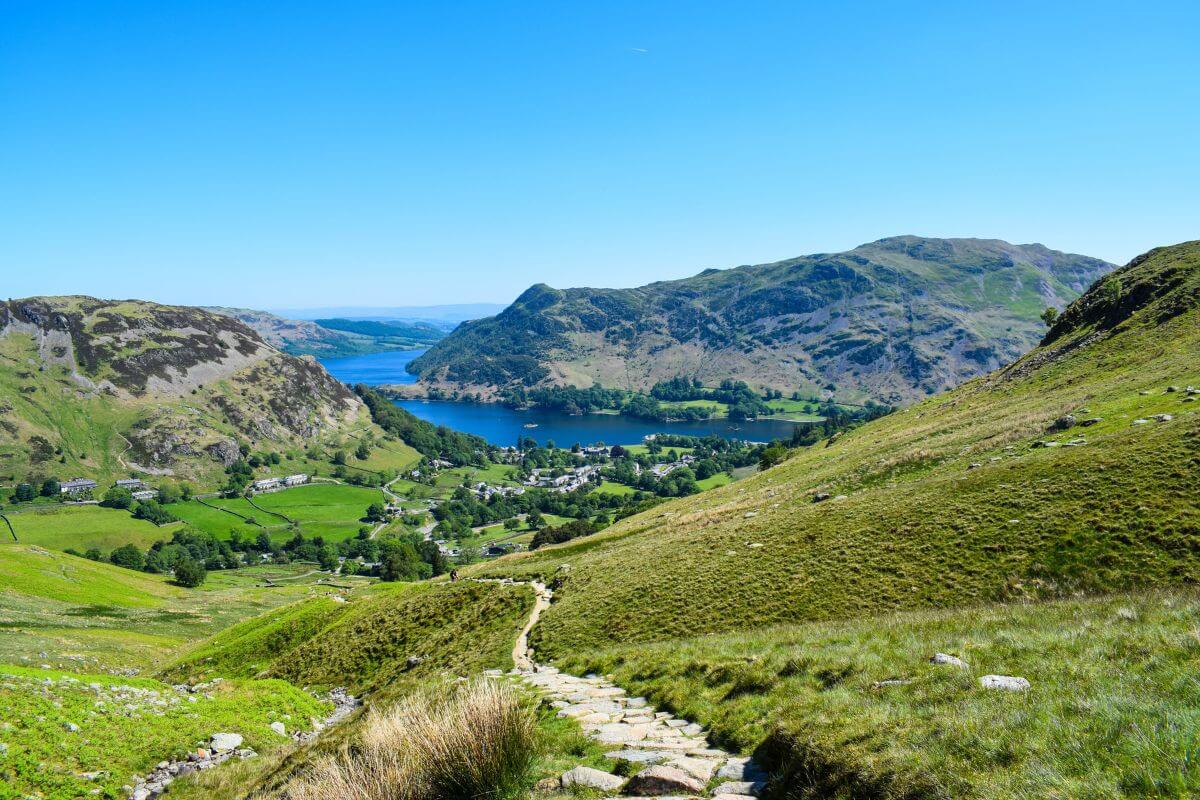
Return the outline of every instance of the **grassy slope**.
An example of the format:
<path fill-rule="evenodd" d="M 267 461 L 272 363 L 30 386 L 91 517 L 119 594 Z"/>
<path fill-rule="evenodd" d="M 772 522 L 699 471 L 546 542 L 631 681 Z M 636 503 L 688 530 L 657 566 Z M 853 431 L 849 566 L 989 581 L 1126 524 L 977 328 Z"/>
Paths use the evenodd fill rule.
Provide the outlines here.
<path fill-rule="evenodd" d="M 158 540 L 170 539 L 175 525 L 158 526 L 146 521 L 133 518 L 128 511 L 94 506 L 52 506 L 42 509 L 6 513 L 21 543 L 41 546 L 58 550 L 72 548 L 83 552 L 95 546 L 105 552 L 131 542 L 144 550 Z"/>
<path fill-rule="evenodd" d="M 304 582 L 271 588 L 261 585 L 264 577 L 280 579 L 310 571 L 310 566 L 261 567 L 212 574 L 200 590 L 185 590 L 169 584 L 164 576 L 145 574 L 50 551 L 35 546 L 8 544 L 0 547 L 0 663 L 49 664 L 68 670 L 147 669 L 163 662 L 173 650 L 223 629 L 237 621 L 322 590 Z"/>
<path fill-rule="evenodd" d="M 570 563 L 571 573 L 535 636 L 542 653 L 554 655 L 599 645 L 912 608 L 1100 591 L 1200 578 L 1196 465 L 1200 423 L 1181 393 L 1165 394 L 1168 384 L 1199 384 L 1200 313 L 1194 308 L 1156 325 L 1160 302 L 1131 317 L 1114 335 L 1101 334 L 1084 347 L 1072 347 L 1091 334 L 1086 327 L 1025 358 L 1012 368 L 863 427 L 830 445 L 807 449 L 778 467 L 733 485 L 677 501 L 620 523 L 595 537 L 484 566 L 483 573 L 551 575 L 561 563 Z M 1060 440 L 1087 434 L 1084 448 L 1030 449 L 1056 417 L 1085 407 L 1104 423 L 1051 437 Z M 1139 274 L 1149 274 L 1154 265 L 1183 264 L 1189 286 L 1200 284 L 1200 246 L 1189 245 L 1159 254 Z M 1160 412 L 1176 415 L 1170 423 L 1131 426 L 1132 419 Z M 843 501 L 811 502 L 815 491 L 848 495 Z M 1132 293 L 1138 273 L 1126 276 Z"/>
<path fill-rule="evenodd" d="M 1193 750 L 1198 730 L 1194 620 L 1200 601 L 1186 586 L 1200 578 L 1199 405 L 1167 387 L 1200 385 L 1200 242 L 1154 252 L 1121 272 L 1122 292 L 1106 302 L 1097 288 L 1070 310 L 1043 347 L 1008 369 L 865 427 L 740 483 L 656 508 L 590 538 L 481 566 L 478 573 L 558 576 L 557 599 L 534 634 L 539 652 L 572 669 L 614 672 L 622 682 L 711 725 L 720 739 L 758 754 L 781 771 L 791 796 L 1024 798 L 1195 796 L 1200 787 Z M 1034 685 L 1027 696 L 984 692 L 975 681 L 984 673 L 1023 675 Z M 1068 411 L 1104 422 L 1051 435 L 1050 422 Z M 936 651 L 958 654 L 972 664 L 967 673 L 931 667 L 926 660 Z M 1086 446 L 1031 449 L 1038 440 L 1082 437 Z M 1174 415 L 1171 421 L 1132 425 L 1159 412 Z M 875 689 L 875 681 L 910 679 L 909 685 Z M 813 503 L 815 491 L 846 498 Z"/>
<path fill-rule="evenodd" d="M 1200 685 L 1193 679 L 1200 666 L 1200 643 L 1194 633 L 1200 598 L 1191 591 L 949 611 L 911 612 L 882 618 L 762 629 L 753 632 L 617 648 L 565 657 L 562 665 L 574 671 L 614 673 L 621 685 L 711 727 L 716 738 L 737 749 L 753 750 L 780 767 L 796 798 L 837 796 L 874 797 L 1070 798 L 1187 796 L 1200 788 L 1190 752 L 1200 733 Z M 983 690 L 976 681 L 983 674 L 1021 675 L 1032 681 L 1032 689 L 1022 696 Z M 969 662 L 967 671 L 928 663 L 933 652 L 949 652 Z M 898 679 L 911 684 L 877 688 L 876 682 Z"/>
<path fill-rule="evenodd" d="M 100 675 L 74 675 L 54 671 L 0 666 L 0 704 L 5 710 L 3 739 L 8 746 L 0 773 L 0 798 L 34 796 L 57 800 L 69 800 L 90 795 L 92 789 L 100 789 L 103 797 L 124 797 L 121 787 L 165 758 L 177 758 L 206 741 L 214 731 L 242 733 L 248 746 L 265 751 L 286 744 L 288 740 L 269 729 L 270 722 L 286 719 L 288 729 L 307 729 L 310 717 L 321 716 L 326 705 L 283 681 L 230 681 L 211 688 L 191 702 L 167 685 L 151 680 Z M 124 713 L 106 713 L 106 707 L 120 707 Z M 102 772 L 93 781 L 81 773 Z M 79 731 L 66 731 L 67 725 L 78 725 Z"/>
<path fill-rule="evenodd" d="M 345 685 L 355 692 L 372 692 L 378 697 L 394 696 L 433 676 L 448 673 L 455 675 L 475 673 L 485 668 L 510 668 L 512 645 L 532 605 L 532 593 L 526 588 L 473 583 L 383 584 L 354 596 L 349 603 L 336 604 L 316 599 L 234 627 L 202 645 L 166 670 L 165 675 L 172 680 L 220 675 L 246 675 L 258 670 L 261 675 L 284 678 L 298 685 Z M 411 669 L 406 662 L 410 656 L 423 659 Z"/>

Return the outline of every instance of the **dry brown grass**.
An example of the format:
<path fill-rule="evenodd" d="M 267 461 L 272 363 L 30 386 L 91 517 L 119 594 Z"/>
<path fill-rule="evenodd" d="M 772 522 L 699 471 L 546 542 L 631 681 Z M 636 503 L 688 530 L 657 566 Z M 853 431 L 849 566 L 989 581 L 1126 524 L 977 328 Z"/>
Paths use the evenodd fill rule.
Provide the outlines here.
<path fill-rule="evenodd" d="M 435 694 L 425 694 L 408 699 L 384 711 L 372 712 L 363 726 L 360 743 L 353 751 L 317 762 L 309 773 L 287 785 L 281 796 L 284 800 L 467 800 L 473 798 L 500 800 L 516 797 L 527 790 L 537 753 L 536 717 L 533 708 L 512 688 L 494 681 L 477 681 Z"/>

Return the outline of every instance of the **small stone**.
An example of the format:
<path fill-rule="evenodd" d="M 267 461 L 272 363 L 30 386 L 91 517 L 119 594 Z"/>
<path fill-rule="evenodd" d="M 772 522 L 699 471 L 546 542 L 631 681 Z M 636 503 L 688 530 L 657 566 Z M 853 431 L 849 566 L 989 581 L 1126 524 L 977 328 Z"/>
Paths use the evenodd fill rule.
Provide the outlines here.
<path fill-rule="evenodd" d="M 1167 413 L 1163 413 L 1152 416 L 1154 417 L 1151 418 L 1159 422 L 1167 422 L 1173 419 L 1172 415 Z"/>
<path fill-rule="evenodd" d="M 286 736 L 286 725 L 282 722 L 277 721 L 273 722 L 269 725 L 270 729 L 281 736 Z"/>
<path fill-rule="evenodd" d="M 967 668 L 968 664 L 964 661 L 954 656 L 942 653 L 936 653 L 930 660 L 932 664 L 954 666 L 960 668 Z"/>
<path fill-rule="evenodd" d="M 656 764 L 632 777 L 626 785 L 625 791 L 626 795 L 657 796 L 678 794 L 687 795 L 697 795 L 703 792 L 705 784 L 680 769 Z"/>
<path fill-rule="evenodd" d="M 830 499 L 831 495 L 827 493 L 819 492 L 813 495 L 813 502 L 816 503 L 822 502 Z"/>
<path fill-rule="evenodd" d="M 1100 423 L 1103 421 L 1102 418 L 1097 417 L 1094 417 L 1083 420 L 1079 424 L 1084 427 L 1089 427 Z"/>
<path fill-rule="evenodd" d="M 234 750 L 240 747 L 244 740 L 242 735 L 234 733 L 216 733 L 212 735 L 210 742 L 210 748 L 217 752 L 229 751 Z"/>
<path fill-rule="evenodd" d="M 76 732 L 80 731 L 80 727 L 76 724 L 72 722 L 66 722 L 63 726 L 67 731 L 72 732 Z"/>
<path fill-rule="evenodd" d="M 560 775 L 561 786 L 565 789 L 576 786 L 600 790 L 606 792 L 613 792 L 619 789 L 624 783 L 624 779 L 604 771 L 584 766 L 578 766 Z"/>
<path fill-rule="evenodd" d="M 1132 421 L 1131 425 L 1144 425 L 1149 423 L 1149 420 L 1144 418 L 1137 418 Z"/>
<path fill-rule="evenodd" d="M 759 512 L 752 511 L 746 512 L 743 516 L 743 518 L 748 519 L 755 518 Z"/>
<path fill-rule="evenodd" d="M 765 788 L 766 784 L 762 781 L 730 781 L 719 785 L 712 791 L 715 796 L 727 795 L 758 796 Z"/>
<path fill-rule="evenodd" d="M 1067 430 L 1076 424 L 1076 416 L 1069 414 L 1057 418 L 1051 425 L 1048 430 L 1053 431 L 1060 431 Z"/>
<path fill-rule="evenodd" d="M 1022 677 L 995 675 L 985 675 L 980 678 L 980 685 L 986 689 L 993 689 L 1006 691 L 1019 692 L 1029 690 L 1031 686 L 1030 682 L 1026 679 Z"/>

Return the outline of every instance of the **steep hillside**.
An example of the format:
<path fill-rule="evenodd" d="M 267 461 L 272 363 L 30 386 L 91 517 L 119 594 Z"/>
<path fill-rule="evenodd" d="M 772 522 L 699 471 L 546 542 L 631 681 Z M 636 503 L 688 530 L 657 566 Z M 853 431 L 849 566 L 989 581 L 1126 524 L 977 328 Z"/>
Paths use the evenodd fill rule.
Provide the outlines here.
<path fill-rule="evenodd" d="M 677 501 L 618 523 L 600 535 L 486 565 L 482 573 L 558 577 L 557 600 L 534 635 L 542 655 L 557 656 L 597 646 L 910 609 L 1053 597 L 1150 585 L 1190 583 L 1200 579 L 1200 420 L 1194 386 L 1200 386 L 1200 242 L 1152 251 L 1098 284 L 1065 313 L 1042 346 L 1009 367 L 825 443 L 799 451 L 784 464 L 728 487 Z"/>
<path fill-rule="evenodd" d="M 807 256 L 771 264 L 705 271 L 693 277 L 630 289 L 554 289 L 542 284 L 530 288 L 500 315 L 464 324 L 410 365 L 425 385 L 487 392 L 512 384 L 594 384 L 641 390 L 676 375 L 694 376 L 709 384 L 728 378 L 745 380 L 753 386 L 811 395 L 823 391 L 848 400 L 871 398 L 893 404 L 918 399 L 1009 363 L 1034 346 L 1045 329 L 1038 316 L 1047 306 L 1062 307 L 1113 266 L 1100 260 L 1050 250 L 1040 245 L 1013 245 L 995 240 L 906 238 L 888 238 L 844 253 Z"/>
<path fill-rule="evenodd" d="M 426 347 L 445 336 L 444 330 L 432 324 L 349 320 L 345 319 L 300 320 L 284 318 L 268 312 L 239 308 L 211 307 L 206 310 L 238 319 L 256 332 L 268 344 L 288 354 L 324 357 L 340 357 L 396 350 Z"/>
<path fill-rule="evenodd" d="M 195 478 L 210 476 L 237 458 L 240 442 L 262 450 L 277 450 L 371 423 L 358 398 L 311 359 L 281 354 L 238 320 L 195 308 L 166 306 L 140 301 L 108 301 L 85 297 L 52 297 L 10 301 L 0 304 L 0 483 L 33 475 L 110 477 L 135 471 Z"/>

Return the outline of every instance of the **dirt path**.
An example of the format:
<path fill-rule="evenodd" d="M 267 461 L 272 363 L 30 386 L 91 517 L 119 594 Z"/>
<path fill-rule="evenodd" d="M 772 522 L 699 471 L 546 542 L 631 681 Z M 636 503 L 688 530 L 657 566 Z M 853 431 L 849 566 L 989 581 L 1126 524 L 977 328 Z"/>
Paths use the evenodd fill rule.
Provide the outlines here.
<path fill-rule="evenodd" d="M 592 775 L 590 779 L 608 781 L 607 792 L 622 786 L 625 795 L 673 795 L 708 796 L 718 800 L 752 800 L 765 790 L 769 775 L 751 758 L 737 756 L 710 743 L 702 725 L 653 708 L 644 697 L 628 697 L 624 689 L 597 675 L 576 676 L 537 663 L 529 646 L 529 635 L 553 600 L 552 590 L 539 582 L 520 583 L 504 579 L 489 582 L 530 586 L 536 594 L 535 605 L 513 648 L 514 673 L 548 700 L 560 717 L 575 718 L 590 738 L 613 749 L 606 756 L 643 770 L 627 781 L 621 776 Z M 571 788 L 573 770 L 562 777 L 565 790 Z"/>

